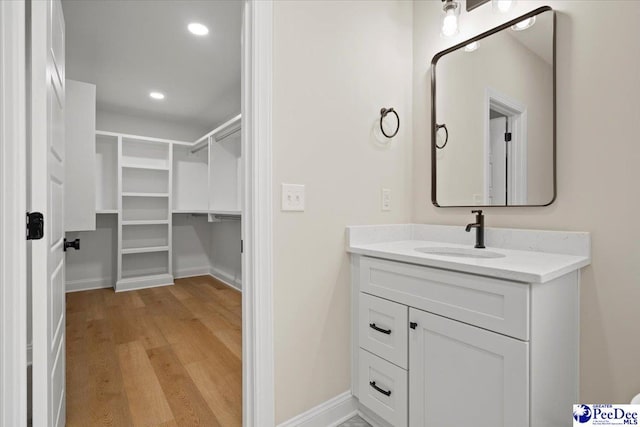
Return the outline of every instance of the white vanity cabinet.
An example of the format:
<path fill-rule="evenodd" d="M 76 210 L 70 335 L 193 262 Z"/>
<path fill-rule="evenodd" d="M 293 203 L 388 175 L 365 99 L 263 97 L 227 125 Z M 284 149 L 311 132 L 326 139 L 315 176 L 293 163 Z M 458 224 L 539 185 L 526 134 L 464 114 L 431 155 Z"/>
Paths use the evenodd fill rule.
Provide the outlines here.
<path fill-rule="evenodd" d="M 522 427 L 528 426 L 529 343 L 420 310 L 410 309 L 410 319 L 413 327 L 409 333 L 409 357 L 411 369 L 409 384 L 410 395 L 409 404 L 409 425 L 414 426 L 466 426 L 473 418 L 473 426 L 499 426 Z"/>
<path fill-rule="evenodd" d="M 352 254 L 353 300 L 353 391 L 360 404 L 379 424 L 400 427 L 461 427 L 471 425 L 475 427 L 546 427 L 566 424 L 572 404 L 578 401 L 578 270 L 544 283 L 526 283 Z"/>

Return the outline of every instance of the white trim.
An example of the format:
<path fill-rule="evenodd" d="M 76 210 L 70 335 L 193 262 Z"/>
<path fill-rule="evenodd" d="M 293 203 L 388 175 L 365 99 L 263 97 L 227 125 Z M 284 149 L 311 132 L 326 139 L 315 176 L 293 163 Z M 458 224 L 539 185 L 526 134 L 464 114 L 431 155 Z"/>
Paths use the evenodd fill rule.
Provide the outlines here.
<path fill-rule="evenodd" d="M 82 291 L 99 289 L 108 288 L 114 288 L 115 282 L 112 278 L 98 278 L 96 279 L 72 280 L 66 281 L 65 285 L 65 289 L 66 293 L 70 293 Z"/>
<path fill-rule="evenodd" d="M 170 274 L 158 274 L 156 275 L 147 275 L 131 278 L 124 278 L 116 282 L 115 292 L 123 292 L 142 289 L 165 286 L 174 286 L 174 277 Z"/>
<path fill-rule="evenodd" d="M 357 405 L 357 401 L 352 395 L 350 391 L 347 391 L 317 406 L 278 425 L 278 427 L 334 427 L 339 425 L 358 414 Z"/>
<path fill-rule="evenodd" d="M 215 279 L 223 283 L 233 289 L 237 291 L 242 292 L 242 279 L 235 278 L 231 275 L 218 268 L 214 267 L 210 267 L 208 274 Z"/>
<path fill-rule="evenodd" d="M 27 245 L 25 237 L 26 187 L 26 131 L 25 6 L 24 2 L 4 2 L 0 3 L 0 283 L 0 427 L 24 426 L 27 422 L 27 296 Z"/>
<path fill-rule="evenodd" d="M 244 244 L 243 267 L 243 427 L 271 427 L 275 425 L 274 394 L 273 305 L 272 284 L 272 177 L 271 164 L 272 50 L 273 0 L 245 0 L 243 21 L 242 84 L 242 169 L 244 173 L 243 215 L 241 219 Z"/>
<path fill-rule="evenodd" d="M 486 87 L 484 103 L 484 124 L 483 171 L 484 205 L 489 205 L 489 179 L 488 172 L 490 137 L 490 112 L 492 106 L 502 113 L 513 118 L 511 131 L 514 136 L 512 147 L 513 151 L 510 157 L 510 170 L 518 170 L 518 174 L 510 174 L 509 195 L 513 204 L 527 204 L 527 177 L 528 179 L 527 162 L 527 107 L 520 102 L 490 87 Z"/>
<path fill-rule="evenodd" d="M 175 271 L 174 278 L 177 279 L 181 279 L 200 276 L 206 276 L 210 275 L 210 267 L 208 264 L 207 266 L 190 268 L 179 269 Z"/>

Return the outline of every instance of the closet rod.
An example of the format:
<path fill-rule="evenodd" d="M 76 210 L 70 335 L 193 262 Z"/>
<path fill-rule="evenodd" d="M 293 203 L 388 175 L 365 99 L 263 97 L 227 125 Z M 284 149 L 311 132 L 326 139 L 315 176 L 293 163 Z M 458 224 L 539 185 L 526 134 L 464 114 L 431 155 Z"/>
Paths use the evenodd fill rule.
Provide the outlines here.
<path fill-rule="evenodd" d="M 241 215 L 227 214 L 213 214 L 213 216 L 215 219 L 222 220 L 241 220 Z"/>
<path fill-rule="evenodd" d="M 195 142 L 191 152 L 192 153 L 199 151 L 208 146 L 208 139 L 210 136 L 214 136 L 218 133 L 237 124 L 238 125 L 237 129 L 240 129 L 241 113 L 235 117 L 219 126 L 197 140 Z"/>

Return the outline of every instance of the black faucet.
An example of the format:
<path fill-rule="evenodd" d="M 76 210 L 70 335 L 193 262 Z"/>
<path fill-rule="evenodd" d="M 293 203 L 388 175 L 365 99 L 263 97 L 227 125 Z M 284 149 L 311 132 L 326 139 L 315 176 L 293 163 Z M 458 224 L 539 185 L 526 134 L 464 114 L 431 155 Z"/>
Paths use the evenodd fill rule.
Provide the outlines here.
<path fill-rule="evenodd" d="M 471 212 L 476 214 L 476 222 L 467 225 L 465 229 L 466 232 L 470 232 L 472 228 L 476 228 L 476 241 L 475 248 L 481 248 L 481 249 L 485 248 L 484 241 L 484 218 L 482 210 L 472 210 Z"/>

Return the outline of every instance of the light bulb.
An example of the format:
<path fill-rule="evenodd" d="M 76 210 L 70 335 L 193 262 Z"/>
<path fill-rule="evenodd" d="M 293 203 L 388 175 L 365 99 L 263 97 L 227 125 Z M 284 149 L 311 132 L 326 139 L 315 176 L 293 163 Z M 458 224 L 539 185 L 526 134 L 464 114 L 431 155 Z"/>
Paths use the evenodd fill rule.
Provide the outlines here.
<path fill-rule="evenodd" d="M 511 26 L 511 29 L 515 31 L 521 31 L 526 29 L 529 28 L 535 24 L 536 18 L 537 17 L 533 16 L 517 23 Z"/>
<path fill-rule="evenodd" d="M 456 14 L 454 9 L 447 10 L 442 22 L 442 34 L 447 37 L 450 37 L 458 33 L 458 18 Z"/>
<path fill-rule="evenodd" d="M 464 48 L 464 50 L 467 52 L 472 52 L 478 49 L 479 45 L 478 41 L 467 44 Z"/>
<path fill-rule="evenodd" d="M 501 13 L 505 13 L 509 11 L 513 5 L 514 1 L 512 0 L 494 0 L 494 4 L 497 10 Z"/>

